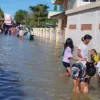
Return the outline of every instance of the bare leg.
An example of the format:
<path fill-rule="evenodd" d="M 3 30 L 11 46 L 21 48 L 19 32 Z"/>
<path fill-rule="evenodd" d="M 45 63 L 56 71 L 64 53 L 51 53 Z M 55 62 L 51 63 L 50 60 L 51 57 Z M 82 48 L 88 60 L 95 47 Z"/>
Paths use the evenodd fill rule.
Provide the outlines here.
<path fill-rule="evenodd" d="M 76 80 L 73 80 L 74 87 L 73 88 L 73 92 L 76 93 Z"/>
<path fill-rule="evenodd" d="M 77 80 L 73 80 L 74 87 L 73 90 L 74 93 L 79 93 L 79 85 L 80 79 L 75 79 Z"/>
<path fill-rule="evenodd" d="M 71 71 L 69 66 L 68 68 L 67 66 L 66 71 L 63 75 L 66 76 L 70 76 L 71 75 Z"/>
<path fill-rule="evenodd" d="M 78 78 L 76 82 L 76 93 L 79 93 L 79 87 L 80 79 Z"/>
<path fill-rule="evenodd" d="M 89 87 L 88 83 L 84 82 L 82 82 L 81 85 L 81 91 L 84 93 L 88 93 L 88 85 Z"/>

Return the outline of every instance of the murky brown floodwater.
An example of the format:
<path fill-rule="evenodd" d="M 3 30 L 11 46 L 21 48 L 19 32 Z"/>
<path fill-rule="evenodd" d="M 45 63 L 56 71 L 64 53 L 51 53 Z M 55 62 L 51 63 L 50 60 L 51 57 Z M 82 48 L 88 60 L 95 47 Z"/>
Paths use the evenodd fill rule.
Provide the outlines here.
<path fill-rule="evenodd" d="M 45 41 L 38 38 L 39 39 L 35 39 L 35 41 L 31 42 L 26 39 L 23 41 L 22 42 L 17 39 L 19 38 L 14 37 L 4 36 L 0 35 L 0 100 L 100 100 L 100 89 L 97 84 L 97 80 L 93 80 L 91 83 L 90 90 L 88 95 L 78 94 L 80 95 L 72 94 L 72 82 L 71 78 L 64 77 L 60 77 L 60 73 L 64 73 L 64 69 L 61 63 L 61 60 L 57 61 L 56 58 L 61 49 L 61 47 L 59 44 L 56 48 L 54 41 L 53 44 L 46 40 Z"/>

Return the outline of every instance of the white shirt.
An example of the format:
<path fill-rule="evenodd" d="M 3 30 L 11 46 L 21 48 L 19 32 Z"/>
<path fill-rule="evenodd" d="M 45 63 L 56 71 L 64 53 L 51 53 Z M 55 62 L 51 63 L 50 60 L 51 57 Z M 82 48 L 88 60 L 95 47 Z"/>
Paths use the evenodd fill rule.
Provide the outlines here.
<path fill-rule="evenodd" d="M 34 35 L 34 32 L 32 31 L 29 33 L 32 35 Z"/>
<path fill-rule="evenodd" d="M 98 61 L 97 65 L 98 71 L 98 75 L 100 75 L 100 61 Z"/>
<path fill-rule="evenodd" d="M 1 28 L 0 30 L 0 34 L 2 32 Z"/>
<path fill-rule="evenodd" d="M 72 57 L 72 55 L 71 48 L 69 47 L 68 46 L 65 50 L 63 58 L 63 62 L 70 63 L 70 59 L 68 59 Z"/>
<path fill-rule="evenodd" d="M 81 50 L 81 56 L 84 58 L 88 58 L 88 52 L 89 48 L 88 50 L 88 45 L 86 45 L 82 42 L 79 46 L 78 49 Z"/>
<path fill-rule="evenodd" d="M 24 35 L 24 31 L 22 30 L 19 31 L 19 36 L 23 36 Z"/>

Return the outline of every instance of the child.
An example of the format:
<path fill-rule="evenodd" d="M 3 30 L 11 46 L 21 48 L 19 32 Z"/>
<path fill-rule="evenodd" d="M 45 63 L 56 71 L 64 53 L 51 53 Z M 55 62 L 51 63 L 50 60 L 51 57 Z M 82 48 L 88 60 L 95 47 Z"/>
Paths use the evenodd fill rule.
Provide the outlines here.
<path fill-rule="evenodd" d="M 19 31 L 19 36 L 21 41 L 23 39 L 24 33 L 23 27 L 21 27 Z"/>
<path fill-rule="evenodd" d="M 33 41 L 34 40 L 34 36 L 33 29 L 31 29 L 30 32 L 30 41 Z"/>
<path fill-rule="evenodd" d="M 100 87 L 100 62 L 99 60 L 97 64 L 98 72 L 98 83 Z"/>
<path fill-rule="evenodd" d="M 80 85 L 82 93 L 83 92 L 84 93 L 88 93 L 88 89 L 90 80 L 92 76 L 96 73 L 96 68 L 95 68 L 93 63 L 91 63 L 87 62 L 86 65 L 87 66 L 84 66 L 80 63 L 73 64 L 71 68 L 72 73 L 72 77 L 74 85 L 73 92 L 78 93 L 79 93 L 79 85 Z"/>
<path fill-rule="evenodd" d="M 88 45 L 90 42 L 92 38 L 93 37 L 88 34 L 86 34 L 82 39 L 82 41 L 79 46 L 78 49 L 78 57 L 81 59 L 86 59 L 88 62 L 88 55 L 89 45 Z"/>
<path fill-rule="evenodd" d="M 69 76 L 71 75 L 70 65 L 70 61 L 71 59 L 74 60 L 78 61 L 78 59 L 73 58 L 72 54 L 74 49 L 74 47 L 73 42 L 71 38 L 68 38 L 65 43 L 64 46 L 63 59 L 62 60 L 63 64 L 66 69 L 66 73 L 65 71 L 64 75 Z"/>
<path fill-rule="evenodd" d="M 97 55 L 97 51 L 94 49 L 92 49 L 91 52 L 91 62 L 94 63 L 95 67 L 96 66 L 99 60 L 99 56 Z M 95 73 L 94 78 L 97 78 L 96 74 Z"/>
<path fill-rule="evenodd" d="M 91 52 L 91 62 L 93 62 L 95 66 L 96 64 L 97 66 L 97 64 L 99 60 L 99 56 L 97 55 L 97 51 L 94 49 L 92 49 Z"/>

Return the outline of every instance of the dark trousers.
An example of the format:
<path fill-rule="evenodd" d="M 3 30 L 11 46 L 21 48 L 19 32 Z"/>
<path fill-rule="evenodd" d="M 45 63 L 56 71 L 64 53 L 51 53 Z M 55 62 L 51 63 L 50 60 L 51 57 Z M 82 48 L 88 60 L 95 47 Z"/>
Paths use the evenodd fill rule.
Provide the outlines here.
<path fill-rule="evenodd" d="M 34 40 L 34 36 L 32 35 L 30 35 L 30 41 L 33 41 Z"/>

